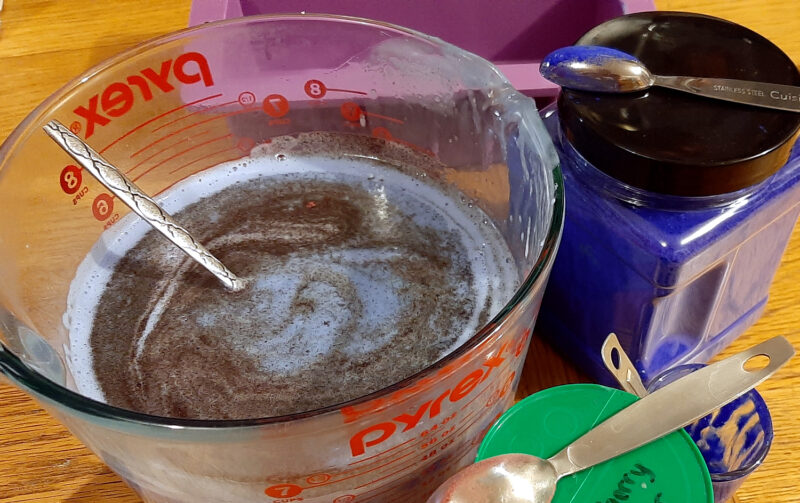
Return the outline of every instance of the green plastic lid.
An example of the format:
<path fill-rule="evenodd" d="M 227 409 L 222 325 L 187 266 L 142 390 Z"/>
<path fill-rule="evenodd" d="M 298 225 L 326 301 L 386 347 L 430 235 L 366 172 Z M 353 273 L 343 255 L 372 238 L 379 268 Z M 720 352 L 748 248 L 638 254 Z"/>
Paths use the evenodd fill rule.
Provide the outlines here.
<path fill-rule="evenodd" d="M 700 451 L 687 433 L 680 430 L 656 441 L 594 467 L 559 480 L 553 503 L 713 503 L 713 492 L 709 473 Z M 636 400 L 635 396 L 621 391 L 594 384 L 577 384 L 554 387 L 537 393 L 519 402 L 502 416 L 487 433 L 478 451 L 477 461 L 498 455 L 509 453 L 523 453 L 549 458 L 596 425 Z"/>

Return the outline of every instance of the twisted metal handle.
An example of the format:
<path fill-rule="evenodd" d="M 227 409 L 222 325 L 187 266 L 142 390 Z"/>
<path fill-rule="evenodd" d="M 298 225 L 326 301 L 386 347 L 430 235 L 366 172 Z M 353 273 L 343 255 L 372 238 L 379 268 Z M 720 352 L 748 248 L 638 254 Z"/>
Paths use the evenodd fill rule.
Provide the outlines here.
<path fill-rule="evenodd" d="M 58 121 L 49 121 L 43 128 L 48 135 L 94 177 L 132 210 L 189 256 L 213 274 L 230 290 L 238 291 L 245 287 L 245 282 L 234 274 L 215 257 L 183 227 L 173 220 L 171 216 L 120 171 Z"/>

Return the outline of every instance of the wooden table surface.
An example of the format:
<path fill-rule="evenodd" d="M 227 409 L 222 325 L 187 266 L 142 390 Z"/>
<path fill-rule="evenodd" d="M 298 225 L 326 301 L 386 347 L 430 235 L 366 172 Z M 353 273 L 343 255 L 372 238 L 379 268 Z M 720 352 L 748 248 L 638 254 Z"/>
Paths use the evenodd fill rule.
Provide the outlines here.
<path fill-rule="evenodd" d="M 97 1 L 7 0 L 0 17 L 0 139 L 4 139 L 29 111 L 69 79 L 98 62 L 137 43 L 187 25 L 190 0 L 138 0 Z M 139 498 L 82 445 L 26 395 L 5 384 L 0 384 L 0 502 L 139 502 Z M 773 378 L 758 388 L 770 406 L 775 428 L 775 442 L 765 464 L 747 480 L 734 499 L 740 503 L 761 502 L 788 503 L 800 500 L 800 356 Z M 661 10 L 681 10 L 710 14 L 742 24 L 772 40 L 800 64 L 800 13 L 795 0 L 656 0 Z M 795 230 L 771 290 L 771 295 L 764 317 L 724 353 L 731 354 L 773 335 L 784 334 L 800 350 L 800 226 Z M 520 394 L 527 394 L 552 385 L 582 381 L 582 376 L 536 339 L 527 362 Z"/>

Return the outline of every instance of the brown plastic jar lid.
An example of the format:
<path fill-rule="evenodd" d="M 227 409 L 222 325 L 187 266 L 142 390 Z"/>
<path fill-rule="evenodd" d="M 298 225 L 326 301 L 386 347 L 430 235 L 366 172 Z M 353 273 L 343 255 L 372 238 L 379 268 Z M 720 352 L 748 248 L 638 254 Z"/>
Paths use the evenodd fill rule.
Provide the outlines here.
<path fill-rule="evenodd" d="M 735 192 L 763 181 L 785 164 L 800 125 L 800 113 L 777 111 L 699 97 L 676 91 L 654 87 L 646 91 L 629 94 L 606 94 L 563 90 L 557 103 L 562 127 L 573 146 L 593 165 L 621 182 L 656 193 L 684 196 L 707 196 Z M 618 17 L 595 27 L 578 40 L 577 45 L 597 45 L 619 49 L 638 57 L 654 74 L 727 78 L 793 85 L 800 85 L 800 73 L 789 57 L 769 40 L 742 26 L 720 19 L 702 15 L 676 12 L 645 12 Z"/>

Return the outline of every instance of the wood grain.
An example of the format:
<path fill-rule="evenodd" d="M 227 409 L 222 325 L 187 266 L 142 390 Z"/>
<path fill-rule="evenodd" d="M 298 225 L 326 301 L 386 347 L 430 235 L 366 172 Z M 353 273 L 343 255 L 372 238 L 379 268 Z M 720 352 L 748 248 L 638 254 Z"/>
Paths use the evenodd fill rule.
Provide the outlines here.
<path fill-rule="evenodd" d="M 118 0 L 114 2 L 88 1 L 83 2 L 10 0 L 0 14 L 0 68 L 4 69 L 0 84 L 0 138 L 5 138 L 27 113 L 60 86 L 85 69 L 118 52 L 147 39 L 187 26 L 190 0 L 157 1 Z M 26 395 L 6 384 L 0 386 L 0 503 L 41 502 L 99 502 L 132 503 L 140 499 L 82 445 Z M 775 427 L 775 442 L 765 464 L 745 482 L 735 498 L 738 503 L 794 503 L 800 498 L 800 456 L 800 357 L 759 388 L 770 406 Z M 796 61 L 800 63 L 800 13 L 794 0 L 656 0 L 661 10 L 684 10 L 718 16 L 745 25 L 774 41 Z M 794 233 L 772 287 L 764 317 L 723 354 L 736 352 L 773 335 L 784 334 L 800 349 L 800 227 Z M 541 341 L 535 339 L 523 376 L 519 394 L 525 395 L 556 384 L 586 380 Z"/>

